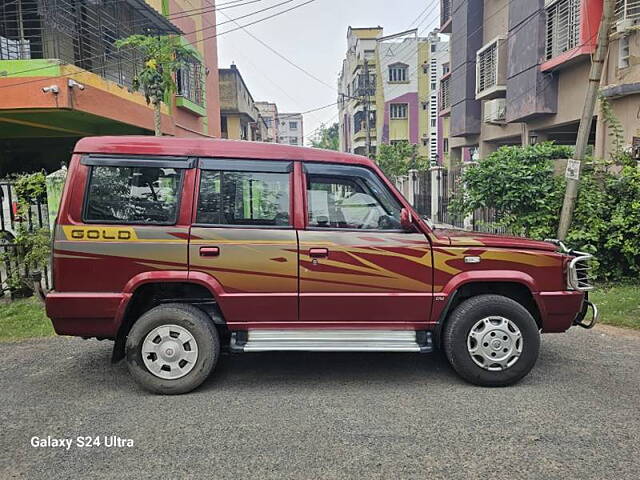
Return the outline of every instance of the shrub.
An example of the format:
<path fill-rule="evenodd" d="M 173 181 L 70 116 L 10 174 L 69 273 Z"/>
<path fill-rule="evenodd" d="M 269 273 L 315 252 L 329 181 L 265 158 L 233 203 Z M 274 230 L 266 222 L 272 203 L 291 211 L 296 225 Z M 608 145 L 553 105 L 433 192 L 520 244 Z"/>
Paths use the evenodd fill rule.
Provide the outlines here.
<path fill-rule="evenodd" d="M 497 215 L 497 225 L 515 234 L 541 239 L 555 237 L 557 230 L 566 183 L 564 178 L 554 174 L 554 160 L 569 158 L 572 154 L 572 148 L 548 143 L 525 147 L 502 147 L 474 168 L 467 169 L 461 178 L 466 188 L 451 203 L 452 212 L 461 217 L 483 207 L 494 209 Z M 598 170 L 599 164 L 587 162 L 583 170 L 571 228 L 567 237 L 567 243 L 574 248 L 595 254 L 597 259 L 596 270 L 600 278 L 613 279 L 640 275 L 640 173 L 635 166 L 625 166 L 617 176 L 609 173 L 607 168 Z M 618 157 L 617 162 L 629 163 L 628 158 Z"/>
<path fill-rule="evenodd" d="M 607 223 L 606 234 L 601 240 L 602 245 L 600 251 L 606 255 L 606 265 L 608 269 L 604 276 L 611 278 L 628 277 L 640 278 L 640 170 L 636 167 L 626 166 L 619 176 L 609 179 L 607 186 L 607 194 L 609 199 L 608 216 L 604 218 Z"/>
<path fill-rule="evenodd" d="M 37 270 L 42 270 L 48 263 L 50 255 L 50 234 L 48 229 L 31 226 L 27 220 L 32 205 L 37 202 L 46 202 L 45 174 L 41 172 L 30 174 L 20 175 L 15 181 L 14 186 L 17 199 L 17 216 L 20 221 L 16 222 L 15 248 L 5 249 L 0 258 L 6 264 L 16 266 L 6 280 L 5 288 L 18 295 L 32 292 L 32 283 L 28 273 Z"/>
<path fill-rule="evenodd" d="M 555 233 L 554 226 L 562 200 L 560 179 L 554 176 L 553 160 L 571 157 L 571 148 L 547 143 L 542 143 L 533 146 L 521 147 L 502 147 L 480 163 L 477 167 L 466 169 L 462 177 L 465 188 L 458 191 L 464 193 L 454 198 L 451 205 L 452 213 L 458 216 L 464 216 L 476 209 L 485 207 L 495 209 L 497 216 L 497 226 L 505 228 L 515 234 L 534 237 L 547 237 Z"/>

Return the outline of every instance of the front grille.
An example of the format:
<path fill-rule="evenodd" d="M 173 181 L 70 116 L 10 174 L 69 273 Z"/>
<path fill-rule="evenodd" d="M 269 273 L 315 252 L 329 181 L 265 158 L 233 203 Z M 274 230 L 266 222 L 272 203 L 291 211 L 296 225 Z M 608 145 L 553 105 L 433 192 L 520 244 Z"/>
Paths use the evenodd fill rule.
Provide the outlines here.
<path fill-rule="evenodd" d="M 591 274 L 591 261 L 594 257 L 592 255 L 580 252 L 573 252 L 576 256 L 570 261 L 567 276 L 567 284 L 570 289 L 581 291 L 588 291 L 593 289 Z"/>

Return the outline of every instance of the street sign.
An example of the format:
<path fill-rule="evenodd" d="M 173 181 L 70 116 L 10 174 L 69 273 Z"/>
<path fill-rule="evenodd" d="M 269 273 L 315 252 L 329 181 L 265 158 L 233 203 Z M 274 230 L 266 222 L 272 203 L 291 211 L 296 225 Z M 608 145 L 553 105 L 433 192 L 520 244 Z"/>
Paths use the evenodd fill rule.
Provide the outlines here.
<path fill-rule="evenodd" d="M 569 159 L 566 167 L 565 176 L 567 179 L 578 180 L 580 176 L 580 170 L 581 162 L 578 160 Z"/>

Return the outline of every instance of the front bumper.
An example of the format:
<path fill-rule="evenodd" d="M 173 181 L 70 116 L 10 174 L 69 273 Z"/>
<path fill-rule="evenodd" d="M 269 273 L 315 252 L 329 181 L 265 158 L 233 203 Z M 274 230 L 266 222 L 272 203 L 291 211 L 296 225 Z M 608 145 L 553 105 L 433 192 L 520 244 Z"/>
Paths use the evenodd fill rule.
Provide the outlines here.
<path fill-rule="evenodd" d="M 588 295 L 585 295 L 582 310 L 574 320 L 574 325 L 576 325 L 586 329 L 591 329 L 598 323 L 599 319 L 599 312 L 597 306 L 593 303 L 588 300 Z M 585 323 L 585 319 L 588 315 L 591 310 L 591 320 Z"/>
<path fill-rule="evenodd" d="M 542 333 L 557 333 L 564 332 L 575 325 L 585 328 L 592 328 L 597 322 L 599 318 L 598 309 L 593 303 L 589 301 L 587 292 L 571 290 L 564 291 L 555 291 L 534 293 L 534 298 L 539 308 L 542 321 Z M 590 321 L 585 321 L 585 318 L 590 318 Z"/>

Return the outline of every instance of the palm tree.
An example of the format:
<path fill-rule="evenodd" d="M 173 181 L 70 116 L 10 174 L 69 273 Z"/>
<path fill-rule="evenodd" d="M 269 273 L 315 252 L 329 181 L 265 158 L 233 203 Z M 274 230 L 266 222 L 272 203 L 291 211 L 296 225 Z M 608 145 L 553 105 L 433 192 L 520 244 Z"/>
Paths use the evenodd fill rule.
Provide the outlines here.
<path fill-rule="evenodd" d="M 194 57 L 193 53 L 187 48 L 181 44 L 180 38 L 175 36 L 156 36 L 134 35 L 116 41 L 115 46 L 119 49 L 127 47 L 137 49 L 144 57 L 143 68 L 134 79 L 132 87 L 136 91 L 143 90 L 147 103 L 153 105 L 154 111 L 154 127 L 156 136 L 161 136 L 161 104 L 168 95 L 176 90 L 176 85 L 174 79 L 175 74 L 186 65 L 186 61 Z"/>

